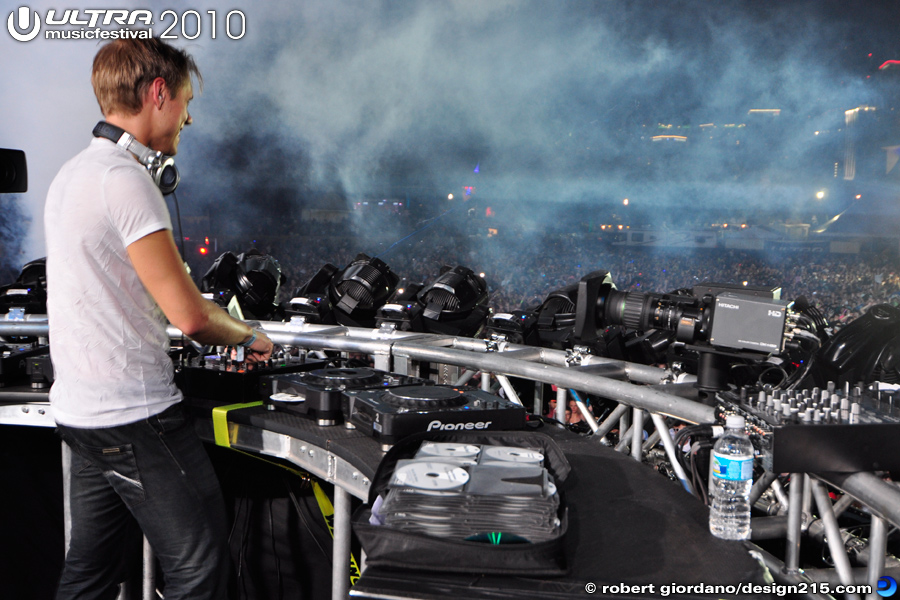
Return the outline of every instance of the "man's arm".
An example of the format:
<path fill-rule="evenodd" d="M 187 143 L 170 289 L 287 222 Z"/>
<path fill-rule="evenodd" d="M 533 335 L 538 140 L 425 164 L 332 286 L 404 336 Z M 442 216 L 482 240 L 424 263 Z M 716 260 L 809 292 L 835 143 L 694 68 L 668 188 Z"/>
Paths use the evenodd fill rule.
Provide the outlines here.
<path fill-rule="evenodd" d="M 254 330 L 244 323 L 231 317 L 222 308 L 203 298 L 196 286 L 189 276 L 177 251 L 171 231 L 164 229 L 150 234 L 134 242 L 127 247 L 128 254 L 141 281 L 159 305 L 171 323 L 189 337 L 203 344 L 237 345 L 251 338 Z M 251 362 L 268 359 L 273 347 L 271 340 L 262 332 L 257 332 L 257 338 L 247 351 L 247 359 Z"/>

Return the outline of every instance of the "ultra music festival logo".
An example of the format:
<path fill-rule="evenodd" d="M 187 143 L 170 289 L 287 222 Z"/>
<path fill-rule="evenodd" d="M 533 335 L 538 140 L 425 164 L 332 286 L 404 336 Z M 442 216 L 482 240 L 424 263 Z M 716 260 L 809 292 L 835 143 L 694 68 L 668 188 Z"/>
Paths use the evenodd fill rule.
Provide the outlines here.
<path fill-rule="evenodd" d="M 29 42 L 41 36 L 48 40 L 85 39 L 105 40 L 154 37 L 154 26 L 158 26 L 160 40 L 194 40 L 203 35 L 209 35 L 212 40 L 223 34 L 229 39 L 236 40 L 243 38 L 246 32 L 246 17 L 242 11 L 234 10 L 224 13 L 214 10 L 208 10 L 203 13 L 195 10 L 186 10 L 180 13 L 172 10 L 164 10 L 157 16 L 147 9 L 128 10 L 122 9 L 49 9 L 43 16 L 36 10 L 23 6 L 11 12 L 7 19 L 7 29 L 12 38 L 20 42 Z"/>

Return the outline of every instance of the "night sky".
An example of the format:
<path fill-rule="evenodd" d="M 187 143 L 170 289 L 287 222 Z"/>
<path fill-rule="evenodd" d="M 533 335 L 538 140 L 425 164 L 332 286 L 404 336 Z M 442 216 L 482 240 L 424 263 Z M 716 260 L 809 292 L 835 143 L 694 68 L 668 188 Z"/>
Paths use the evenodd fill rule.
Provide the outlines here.
<path fill-rule="evenodd" d="M 214 213 L 235 228 L 256 218 L 297 212 L 299 208 L 346 208 L 363 199 L 413 198 L 422 211 L 438 214 L 447 195 L 475 184 L 479 199 L 501 206 L 559 207 L 608 206 L 630 197 L 633 210 L 658 215 L 687 206 L 720 214 L 810 213 L 816 190 L 829 190 L 818 210 L 831 214 L 846 209 L 857 192 L 883 203 L 898 198 L 897 173 L 885 173 L 885 146 L 900 145 L 900 114 L 894 110 L 900 89 L 900 65 L 879 70 L 884 61 L 900 59 L 900 5 L 896 2 L 740 2 L 630 1 L 446 2 L 310 0 L 297 6 L 267 0 L 234 7 L 246 14 L 247 34 L 240 40 L 210 37 L 207 21 L 198 39 L 173 41 L 194 55 L 204 75 L 204 90 L 190 106 L 196 123 L 183 134 L 178 159 L 184 180 L 178 192 L 185 215 Z M 26 194 L 0 197 L 5 218 L 1 231 L 5 264 L 16 265 L 43 254 L 42 205 L 49 182 L 62 163 L 89 143 L 91 126 L 101 117 L 88 82 L 96 40 L 37 40 L 18 43 L 5 31 L 0 32 L 0 147 L 25 149 L 29 160 L 30 190 Z M 845 111 L 861 106 L 877 108 L 861 116 L 853 133 L 857 176 L 844 180 L 847 142 Z M 216 10 L 220 22 L 226 11 L 209 2 L 166 4 L 176 12 Z M 28 5 L 40 14 L 63 5 L 40 1 Z M 780 109 L 779 115 L 750 113 L 750 109 Z M 7 2 L 0 16 L 7 17 L 17 5 Z M 542 219 L 539 209 L 529 208 L 528 218 Z"/>

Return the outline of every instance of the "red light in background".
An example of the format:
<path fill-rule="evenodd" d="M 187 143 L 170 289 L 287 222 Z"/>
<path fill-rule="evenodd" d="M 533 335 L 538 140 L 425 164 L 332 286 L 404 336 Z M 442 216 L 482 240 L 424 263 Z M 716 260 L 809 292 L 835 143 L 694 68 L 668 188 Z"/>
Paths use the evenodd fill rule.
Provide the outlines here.
<path fill-rule="evenodd" d="M 487 207 L 485 211 L 485 216 L 488 217 L 492 217 L 494 216 L 494 212 L 491 207 Z"/>
<path fill-rule="evenodd" d="M 199 249 L 199 253 L 202 255 L 206 255 L 208 252 L 208 248 L 204 247 L 200 247 Z"/>

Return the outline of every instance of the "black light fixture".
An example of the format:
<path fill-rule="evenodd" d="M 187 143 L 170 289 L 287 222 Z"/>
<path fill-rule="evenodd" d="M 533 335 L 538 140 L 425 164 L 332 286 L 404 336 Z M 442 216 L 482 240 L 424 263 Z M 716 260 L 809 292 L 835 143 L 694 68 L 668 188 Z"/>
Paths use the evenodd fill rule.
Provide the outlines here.
<path fill-rule="evenodd" d="M 486 322 L 483 337 L 488 340 L 497 337 L 504 337 L 509 343 L 536 346 L 540 345 L 537 329 L 537 318 L 535 313 L 530 311 L 515 310 L 508 313 L 498 313 L 490 315 Z"/>
<path fill-rule="evenodd" d="M 536 330 L 541 346 L 556 349 L 565 349 L 571 347 L 572 340 L 576 319 L 576 310 L 578 291 L 578 284 L 572 284 L 564 288 L 552 291 L 535 311 L 537 318 Z"/>
<path fill-rule="evenodd" d="M 386 324 L 392 324 L 398 331 L 425 331 L 422 322 L 422 312 L 423 308 L 417 301 L 416 297 L 425 284 L 419 283 L 410 283 L 396 290 L 383 306 L 379 308 L 376 314 L 376 327 L 382 327 Z"/>
<path fill-rule="evenodd" d="M 47 293 L 46 288 L 46 258 L 39 258 L 24 265 L 20 274 L 14 282 L 0 287 L 0 314 L 6 314 L 11 309 L 20 309 L 27 314 L 46 314 Z"/>
<path fill-rule="evenodd" d="M 391 271 L 389 266 L 379 259 L 360 253 L 351 263 L 333 277 L 329 286 L 330 297 L 335 309 L 335 313 L 338 323 L 349 326 L 374 327 L 376 312 L 395 291 L 400 280 L 399 276 Z"/>
<path fill-rule="evenodd" d="M 472 270 L 462 266 L 453 267 L 445 266 L 441 269 L 439 277 L 432 283 L 424 287 L 417 295 L 417 301 L 422 307 L 422 317 L 424 329 L 428 332 L 433 333 L 474 337 L 478 335 L 489 312 L 487 286 L 483 276 L 475 274 Z"/>
<path fill-rule="evenodd" d="M 284 312 L 287 318 L 300 317 L 307 322 L 313 324 L 336 324 L 333 307 L 329 297 L 328 287 L 332 278 L 339 269 L 328 262 L 305 284 L 295 289 L 293 296 L 284 306 Z"/>
<path fill-rule="evenodd" d="M 389 266 L 379 259 L 361 253 L 349 264 L 341 270 L 329 263 L 322 267 L 308 283 L 297 289 L 286 311 L 288 315 L 300 315 L 315 323 L 335 323 L 347 326 L 372 328 L 376 326 L 376 314 L 395 291 L 400 279 L 398 275 L 392 272 Z"/>
<path fill-rule="evenodd" d="M 223 306 L 228 306 L 232 298 L 236 299 L 245 318 L 272 320 L 279 308 L 275 302 L 281 285 L 286 279 L 277 260 L 254 248 L 237 256 L 230 252 L 226 252 L 219 256 L 202 279 L 200 288 L 202 292 L 212 295 L 213 300 Z"/>

